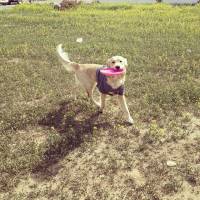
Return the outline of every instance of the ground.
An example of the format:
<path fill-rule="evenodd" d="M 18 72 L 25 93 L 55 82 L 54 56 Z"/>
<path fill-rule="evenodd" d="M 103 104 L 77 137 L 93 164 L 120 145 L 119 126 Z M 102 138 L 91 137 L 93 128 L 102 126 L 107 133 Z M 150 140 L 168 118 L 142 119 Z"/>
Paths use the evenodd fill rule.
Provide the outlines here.
<path fill-rule="evenodd" d="M 200 199 L 200 79 L 200 47 L 199 43 L 200 25 L 200 6 L 139 5 L 119 4 L 101 4 L 87 5 L 60 12 L 52 9 L 50 5 L 28 5 L 24 4 L 16 6 L 12 9 L 0 11 L 0 44 L 0 100 L 0 132 L 1 136 L 0 145 L 0 199 L 77 199 L 144 200 L 195 200 Z M 80 88 L 78 100 L 74 102 L 73 93 L 74 80 L 72 75 L 66 72 L 59 62 L 55 50 L 58 43 L 63 43 L 64 48 L 69 53 L 70 59 L 82 63 L 104 63 L 110 57 L 114 55 L 122 55 L 128 59 L 128 65 L 126 83 L 126 96 L 130 110 L 135 122 L 132 127 L 124 123 L 116 98 L 108 98 L 105 112 L 101 115 L 95 106 L 86 97 L 85 93 Z M 83 37 L 83 44 L 75 42 L 78 37 Z M 94 95 L 98 98 L 98 92 Z"/>

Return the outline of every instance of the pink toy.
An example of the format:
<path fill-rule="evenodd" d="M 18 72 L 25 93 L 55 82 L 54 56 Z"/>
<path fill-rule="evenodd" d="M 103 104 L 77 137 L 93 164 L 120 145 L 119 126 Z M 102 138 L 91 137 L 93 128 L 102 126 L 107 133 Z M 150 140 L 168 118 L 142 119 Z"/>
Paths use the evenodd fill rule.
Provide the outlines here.
<path fill-rule="evenodd" d="M 111 76 L 124 74 L 126 72 L 125 68 L 123 69 L 109 68 L 104 68 L 99 71 L 106 76 Z"/>

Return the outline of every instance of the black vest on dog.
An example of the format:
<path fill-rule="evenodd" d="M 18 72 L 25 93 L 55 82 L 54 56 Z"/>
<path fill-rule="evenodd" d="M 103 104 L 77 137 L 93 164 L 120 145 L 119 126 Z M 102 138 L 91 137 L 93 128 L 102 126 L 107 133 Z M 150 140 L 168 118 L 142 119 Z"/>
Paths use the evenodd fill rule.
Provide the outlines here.
<path fill-rule="evenodd" d="M 104 68 L 103 66 L 102 68 L 98 68 L 96 71 L 97 89 L 98 88 L 101 93 L 111 95 L 124 95 L 124 85 L 122 85 L 119 87 L 115 89 L 114 89 L 108 84 L 107 83 L 107 77 L 99 71 L 103 68 Z"/>

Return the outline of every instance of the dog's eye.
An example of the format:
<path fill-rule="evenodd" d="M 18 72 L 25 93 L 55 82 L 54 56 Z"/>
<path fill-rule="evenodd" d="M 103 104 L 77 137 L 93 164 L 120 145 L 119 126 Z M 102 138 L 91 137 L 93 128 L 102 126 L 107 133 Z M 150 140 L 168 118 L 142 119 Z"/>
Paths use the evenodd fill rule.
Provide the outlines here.
<path fill-rule="evenodd" d="M 122 63 L 121 59 L 120 62 L 121 63 Z"/>
<path fill-rule="evenodd" d="M 115 64 L 115 61 L 112 61 L 112 64 Z"/>

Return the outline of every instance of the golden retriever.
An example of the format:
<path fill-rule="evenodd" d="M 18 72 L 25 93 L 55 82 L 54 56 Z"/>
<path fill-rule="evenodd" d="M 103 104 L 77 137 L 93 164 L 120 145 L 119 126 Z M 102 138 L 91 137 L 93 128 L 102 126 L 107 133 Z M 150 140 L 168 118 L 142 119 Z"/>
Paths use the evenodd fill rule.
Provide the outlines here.
<path fill-rule="evenodd" d="M 120 56 L 112 56 L 114 57 L 108 59 L 106 65 L 106 66 L 98 64 L 81 64 L 74 62 L 70 61 L 67 53 L 63 51 L 62 47 L 62 43 L 57 46 L 57 53 L 63 65 L 68 72 L 71 72 L 75 74 L 75 79 L 77 84 L 78 81 L 80 84 L 85 90 L 89 98 L 99 107 L 101 112 L 102 112 L 105 107 L 105 100 L 107 95 L 117 95 L 118 97 L 121 108 L 125 116 L 128 123 L 133 124 L 133 119 L 130 114 L 126 101 L 124 93 L 125 73 L 123 74 L 111 76 L 106 76 L 101 74 L 100 70 L 104 67 L 110 67 L 118 69 L 122 69 L 126 72 L 127 63 L 127 59 Z M 101 99 L 100 102 L 95 101 L 93 97 L 93 92 L 96 86 L 99 90 Z M 76 98 L 76 93 L 75 95 L 75 100 Z"/>

